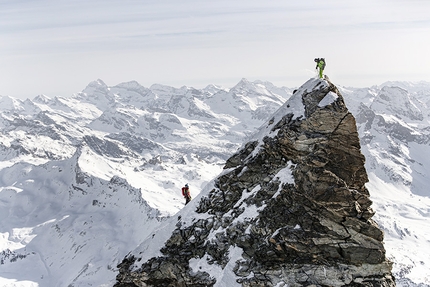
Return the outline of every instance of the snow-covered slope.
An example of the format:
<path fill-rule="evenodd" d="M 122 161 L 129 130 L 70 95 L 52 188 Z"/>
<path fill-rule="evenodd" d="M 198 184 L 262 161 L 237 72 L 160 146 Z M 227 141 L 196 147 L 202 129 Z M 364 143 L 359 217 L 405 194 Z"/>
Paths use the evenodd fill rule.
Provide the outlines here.
<path fill-rule="evenodd" d="M 157 226 L 162 218 L 176 213 L 185 205 L 179 189 L 188 182 L 193 196 L 220 171 L 225 161 L 242 143 L 244 138 L 262 123 L 258 117 L 268 117 L 291 93 L 291 89 L 277 88 L 273 93 L 261 83 L 250 83 L 245 80 L 246 86 L 240 93 L 213 86 L 200 90 L 184 87 L 179 89 L 160 85 L 144 88 L 134 81 L 108 88 L 100 79 L 89 84 L 82 92 L 70 98 L 39 96 L 32 100 L 23 101 L 9 97 L 1 97 L 0 115 L 0 253 L 0 286 L 97 286 L 111 283 L 115 276 L 116 265 Z M 241 108 L 244 113 L 217 113 L 226 101 L 233 101 L 240 96 L 242 103 Z M 258 99 L 271 97 L 271 102 Z"/>
<path fill-rule="evenodd" d="M 92 82 L 81 92 L 69 98 L 40 96 L 24 101 L 5 96 L 0 98 L 0 258 L 0 286 L 100 286 L 112 282 L 116 273 L 116 264 L 159 224 L 161 217 L 176 214 L 184 205 L 179 191 L 183 184 L 189 183 L 193 197 L 211 180 L 220 173 L 225 160 L 237 150 L 258 127 L 270 118 L 292 93 L 293 89 L 276 87 L 269 83 L 259 81 L 251 82 L 243 79 L 233 88 L 227 89 L 211 85 L 201 90 L 186 87 L 178 88 L 156 85 L 146 88 L 135 82 L 128 82 L 110 88 L 100 80 Z M 347 106 L 356 118 L 370 181 L 367 185 L 374 202 L 375 219 L 385 231 L 385 242 L 388 256 L 394 261 L 394 270 L 398 285 L 429 284 L 430 246 L 429 236 L 430 196 L 429 191 L 430 155 L 430 83 L 392 82 L 364 89 L 341 88 Z M 85 183 L 77 179 L 77 174 L 83 175 Z M 139 193 L 143 201 L 134 201 Z M 130 225 L 122 223 L 127 216 Z M 147 213 L 157 216 L 148 219 Z M 113 192 L 109 187 L 123 191 Z"/>
<path fill-rule="evenodd" d="M 0 170 L 1 185 L 0 190 L 0 217 L 1 235 L 0 246 L 1 274 L 0 285 L 9 286 L 16 282 L 18 286 L 27 285 L 23 282 L 36 282 L 41 286 L 78 286 L 98 284 L 110 277 L 122 255 L 127 253 L 129 247 L 138 244 L 142 237 L 147 236 L 149 231 L 160 223 L 161 218 L 158 211 L 147 204 L 139 190 L 130 186 L 125 179 L 116 176 L 108 181 L 86 174 L 79 168 L 80 152 L 86 152 L 84 148 L 79 150 L 69 159 L 49 162 L 39 165 L 20 162 Z M 134 222 L 139 222 L 143 228 L 137 228 Z"/>
<path fill-rule="evenodd" d="M 429 111 L 430 83 L 389 82 L 382 85 L 364 89 L 343 88 L 342 92 L 350 109 L 356 117 L 360 136 L 362 151 L 366 158 L 366 168 L 369 175 L 369 182 L 367 186 L 374 202 L 374 208 L 376 212 L 375 219 L 385 231 L 385 243 L 388 257 L 394 262 L 394 272 L 399 286 L 409 286 L 412 282 L 430 285 L 430 143 L 430 115 Z"/>

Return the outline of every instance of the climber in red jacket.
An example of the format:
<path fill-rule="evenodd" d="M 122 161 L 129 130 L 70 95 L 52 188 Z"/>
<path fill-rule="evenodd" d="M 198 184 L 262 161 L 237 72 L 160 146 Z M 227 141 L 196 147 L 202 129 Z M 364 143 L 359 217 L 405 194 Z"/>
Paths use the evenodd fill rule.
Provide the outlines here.
<path fill-rule="evenodd" d="M 185 205 L 189 203 L 191 201 L 191 197 L 188 184 L 184 184 L 186 185 L 182 188 L 182 195 L 184 196 L 185 200 L 186 200 Z"/>

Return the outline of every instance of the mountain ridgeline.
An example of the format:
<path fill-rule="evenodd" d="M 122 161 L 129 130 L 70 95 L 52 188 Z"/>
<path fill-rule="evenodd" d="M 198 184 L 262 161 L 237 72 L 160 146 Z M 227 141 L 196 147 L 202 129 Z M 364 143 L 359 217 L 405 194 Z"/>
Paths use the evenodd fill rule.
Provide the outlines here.
<path fill-rule="evenodd" d="M 150 236 L 119 265 L 116 287 L 137 286 L 309 286 L 395 286 L 391 263 L 386 259 L 383 243 L 383 232 L 372 219 L 371 201 L 365 184 L 368 178 L 364 165 L 365 159 L 360 150 L 360 143 L 355 119 L 347 108 L 339 91 L 329 80 L 311 79 L 293 93 L 290 99 L 272 116 L 261 127 L 239 151 L 227 160 L 222 173 L 206 186 L 199 196 Z M 152 250 L 160 242 L 165 242 L 160 250 Z"/>

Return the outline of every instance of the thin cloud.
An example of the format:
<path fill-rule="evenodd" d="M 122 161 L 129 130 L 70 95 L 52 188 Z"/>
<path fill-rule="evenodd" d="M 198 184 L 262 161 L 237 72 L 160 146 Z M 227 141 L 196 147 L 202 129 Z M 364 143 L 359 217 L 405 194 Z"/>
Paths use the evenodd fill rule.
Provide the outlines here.
<path fill-rule="evenodd" d="M 328 60 L 327 71 L 333 75 L 347 75 L 345 85 L 379 84 L 374 80 L 386 77 L 423 80 L 430 78 L 426 56 L 430 48 L 429 37 L 430 31 L 430 1 L 399 1 L 377 0 L 343 1 L 337 0 L 315 1 L 246 0 L 232 1 L 185 0 L 180 2 L 171 0 L 150 1 L 120 0 L 70 1 L 33 0 L 29 1 L 1 1 L 0 6 L 0 50 L 0 94 L 31 97 L 38 93 L 50 94 L 52 90 L 65 96 L 79 91 L 89 82 L 98 78 L 113 84 L 133 79 L 144 85 L 150 85 L 155 82 L 184 85 L 199 85 L 208 79 L 215 79 L 206 83 L 225 85 L 245 77 L 277 82 L 283 85 L 299 85 L 298 79 L 305 80 L 310 74 L 304 70 L 313 68 L 313 57 L 324 57 Z M 392 66 L 392 56 L 400 57 L 400 65 Z M 356 57 L 362 59 L 357 63 L 350 63 Z M 372 71 L 372 75 L 365 77 L 366 71 Z M 415 59 L 423 59 L 418 65 Z"/>

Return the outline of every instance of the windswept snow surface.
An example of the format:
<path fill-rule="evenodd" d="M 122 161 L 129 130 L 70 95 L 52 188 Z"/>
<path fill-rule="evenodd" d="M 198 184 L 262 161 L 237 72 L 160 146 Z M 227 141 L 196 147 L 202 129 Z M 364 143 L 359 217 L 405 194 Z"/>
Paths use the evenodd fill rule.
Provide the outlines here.
<path fill-rule="evenodd" d="M 86 89 L 70 98 L 52 98 L 39 96 L 32 100 L 23 101 L 7 97 L 0 97 L 0 204 L 0 286 L 112 286 L 117 272 L 117 264 L 131 251 L 142 252 L 143 260 L 159 255 L 160 249 L 177 223 L 188 224 L 199 198 L 213 187 L 212 179 L 222 172 L 223 163 L 243 144 L 251 140 L 261 141 L 271 127 L 271 118 L 275 124 L 284 114 L 292 112 L 296 118 L 305 115 L 300 97 L 290 97 L 294 89 L 274 87 L 271 83 L 243 79 L 235 87 L 228 89 L 211 85 L 201 90 L 186 87 L 178 88 L 156 85 L 146 88 L 133 81 L 109 88 L 101 79 L 90 83 Z M 430 200 L 429 186 L 430 164 L 430 83 L 389 82 L 382 85 L 360 89 L 339 87 L 350 110 L 356 118 L 369 177 L 368 189 L 374 202 L 375 219 L 384 230 L 387 255 L 393 262 L 398 286 L 429 286 L 430 254 L 429 228 Z M 230 287 L 236 284 L 231 270 L 213 270 L 215 276 Z M 190 184 L 193 200 L 185 208 L 180 189 L 186 183 Z M 291 182 L 291 176 L 287 169 L 278 175 L 280 181 Z M 191 263 L 194 269 L 209 268 L 202 259 Z M 240 260 L 240 250 L 231 250 L 231 261 Z M 316 79 L 311 79 L 299 89 L 312 89 Z M 329 104 L 333 97 L 320 101 L 320 107 Z"/>
<path fill-rule="evenodd" d="M 376 211 L 375 220 L 383 227 L 385 234 L 385 240 L 384 240 L 388 258 L 395 263 L 396 278 L 398 286 L 407 286 L 411 281 L 416 282 L 421 282 L 428 285 L 430 281 L 430 239 L 430 230 L 429 226 L 430 218 L 430 198 L 419 196 L 412 194 L 407 186 L 386 182 L 377 177 L 372 171 L 369 175 L 369 182 L 367 186 L 371 193 L 374 202 L 373 207 Z"/>

